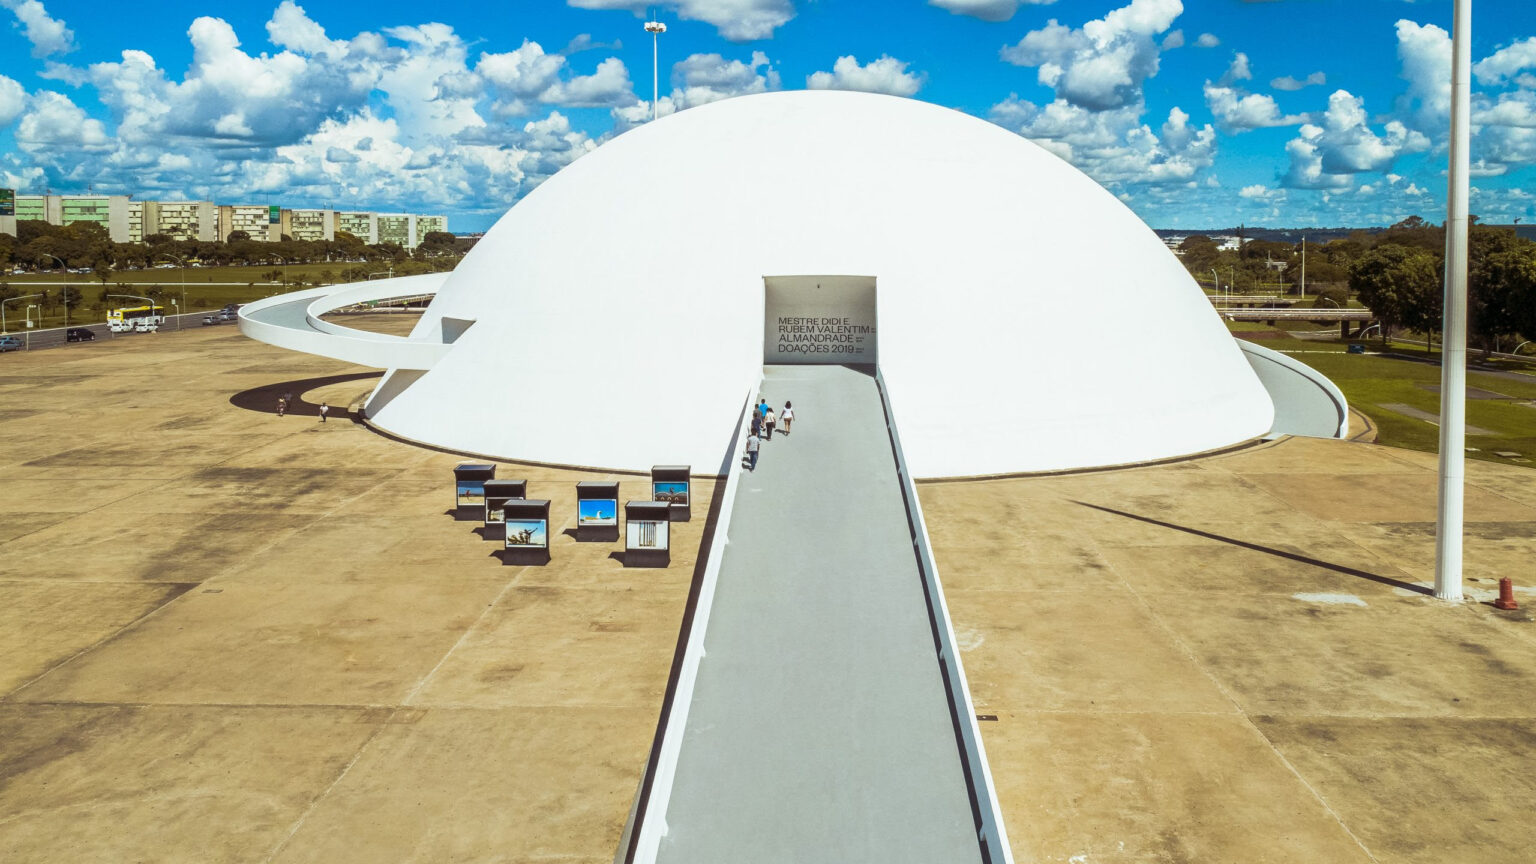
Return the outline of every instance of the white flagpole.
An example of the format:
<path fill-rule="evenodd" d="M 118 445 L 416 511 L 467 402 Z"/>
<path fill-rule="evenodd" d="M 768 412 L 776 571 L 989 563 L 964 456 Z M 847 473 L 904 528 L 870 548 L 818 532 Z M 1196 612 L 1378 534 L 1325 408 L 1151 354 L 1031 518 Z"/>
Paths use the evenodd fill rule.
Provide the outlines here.
<path fill-rule="evenodd" d="M 1466 303 L 1469 177 L 1470 47 L 1471 0 L 1454 0 L 1452 92 L 1444 286 L 1441 401 L 1439 451 L 1439 486 L 1436 546 L 1435 597 L 1457 602 L 1463 598 L 1462 585 L 1465 459 L 1465 421 Z"/>

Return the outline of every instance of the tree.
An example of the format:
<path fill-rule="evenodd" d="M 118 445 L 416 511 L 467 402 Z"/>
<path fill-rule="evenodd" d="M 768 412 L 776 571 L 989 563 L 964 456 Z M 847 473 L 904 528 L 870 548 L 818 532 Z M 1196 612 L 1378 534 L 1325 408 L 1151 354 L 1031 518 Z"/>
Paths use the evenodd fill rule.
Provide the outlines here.
<path fill-rule="evenodd" d="M 232 243 L 244 241 L 248 241 L 251 239 L 249 233 L 243 230 L 232 230 L 226 239 L 226 243 Z"/>
<path fill-rule="evenodd" d="M 1476 228 L 1469 233 L 1468 295 L 1469 329 L 1480 337 L 1485 352 L 1492 350 L 1491 339 L 1522 333 L 1528 336 L 1536 331 L 1536 244 L 1515 236 L 1512 230 Z"/>
<path fill-rule="evenodd" d="M 1350 269 L 1349 286 L 1382 322 L 1383 340 L 1387 339 L 1391 328 L 1397 326 L 1428 332 L 1439 330 L 1441 315 L 1441 270 L 1439 256 L 1425 249 L 1391 244 L 1385 244 L 1365 253 Z"/>

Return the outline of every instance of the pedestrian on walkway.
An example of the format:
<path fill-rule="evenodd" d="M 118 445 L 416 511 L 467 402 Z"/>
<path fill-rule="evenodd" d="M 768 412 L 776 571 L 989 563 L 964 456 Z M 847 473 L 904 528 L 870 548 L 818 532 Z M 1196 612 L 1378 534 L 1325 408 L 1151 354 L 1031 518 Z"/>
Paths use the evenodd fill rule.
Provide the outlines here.
<path fill-rule="evenodd" d="M 327 402 L 322 402 L 319 408 L 319 422 L 323 423 L 326 422 L 329 408 Z"/>
<path fill-rule="evenodd" d="M 766 412 L 764 419 L 765 439 L 771 441 L 777 420 L 775 412 L 770 406 Z"/>
<path fill-rule="evenodd" d="M 753 439 L 760 437 L 762 428 L 762 416 L 758 412 L 754 410 L 751 422 L 750 432 Z"/>
<path fill-rule="evenodd" d="M 284 416 L 287 406 L 287 401 L 285 397 L 279 396 L 277 400 L 276 411 L 277 416 L 281 417 Z"/>
<path fill-rule="evenodd" d="M 792 402 L 786 400 L 785 407 L 780 419 L 782 420 L 782 433 L 787 436 L 791 430 L 791 424 L 794 418 L 794 413 L 792 407 Z"/>
<path fill-rule="evenodd" d="M 765 416 L 768 410 L 768 405 L 765 398 L 760 398 L 760 402 L 755 409 L 757 415 L 760 419 Z"/>
<path fill-rule="evenodd" d="M 760 440 L 758 436 L 754 434 L 747 439 L 746 446 L 746 455 L 748 462 L 748 470 L 755 472 L 755 467 L 757 463 L 760 447 Z"/>

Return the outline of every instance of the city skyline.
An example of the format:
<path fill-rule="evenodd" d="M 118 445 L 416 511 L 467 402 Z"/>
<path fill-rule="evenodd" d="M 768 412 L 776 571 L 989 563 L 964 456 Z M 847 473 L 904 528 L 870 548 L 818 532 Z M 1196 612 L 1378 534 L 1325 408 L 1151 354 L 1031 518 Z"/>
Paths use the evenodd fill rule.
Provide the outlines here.
<path fill-rule="evenodd" d="M 649 5 L 628 0 L 550 0 L 525 9 L 422 8 L 390 0 L 359 6 L 327 0 L 264 2 L 233 10 L 171 0 L 150 15 L 121 16 L 99 0 L 0 0 L 0 133 L 0 185 L 24 194 L 85 192 L 257 202 L 282 199 L 284 206 L 444 212 L 458 231 L 481 231 L 545 178 L 613 136 L 650 120 L 651 39 L 641 26 L 649 11 L 669 27 L 660 40 L 661 115 L 735 95 L 781 89 L 832 88 L 883 92 L 956 108 L 1025 135 L 1096 178 L 1155 228 L 1382 225 L 1416 214 L 1438 223 L 1444 214 L 1451 0 L 1223 0 L 1183 3 L 1178 0 L 911 0 L 872 17 L 868 5 L 824 0 L 685 0 Z M 1536 28 L 1518 0 L 1478 0 L 1473 9 L 1473 212 L 1488 222 L 1535 221 L 1536 105 Z M 897 182 L 924 183 L 921 165 Z"/>

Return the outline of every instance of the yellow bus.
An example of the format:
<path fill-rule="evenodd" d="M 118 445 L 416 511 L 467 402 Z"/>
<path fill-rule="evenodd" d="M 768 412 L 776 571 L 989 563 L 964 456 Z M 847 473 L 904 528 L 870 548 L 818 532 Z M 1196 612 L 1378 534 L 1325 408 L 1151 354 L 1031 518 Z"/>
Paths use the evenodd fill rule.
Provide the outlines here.
<path fill-rule="evenodd" d="M 140 327 L 155 326 L 164 323 L 163 307 L 156 305 L 109 309 L 106 315 L 108 327 L 111 332 L 128 332 Z"/>

